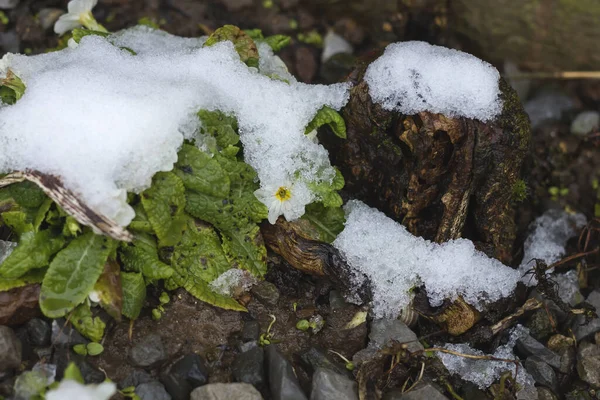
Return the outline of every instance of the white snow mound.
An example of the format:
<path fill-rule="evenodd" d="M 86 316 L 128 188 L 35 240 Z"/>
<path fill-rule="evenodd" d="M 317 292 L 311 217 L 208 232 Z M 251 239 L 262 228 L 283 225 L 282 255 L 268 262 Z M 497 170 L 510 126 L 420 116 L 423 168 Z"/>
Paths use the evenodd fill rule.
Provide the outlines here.
<path fill-rule="evenodd" d="M 410 115 L 425 111 L 443 114 L 450 117 L 465 117 L 486 121 L 494 119 L 502 110 L 502 105 L 498 83 L 500 76 L 497 70 L 491 65 L 467 53 L 418 41 L 389 44 L 382 55 L 368 67 L 364 79 L 368 84 L 371 97 L 385 109 L 398 111 Z"/>
<path fill-rule="evenodd" d="M 1 69 L 11 68 L 27 85 L 26 93 L 14 106 L 0 105 L 0 173 L 29 169 L 57 175 L 92 208 L 124 226 L 128 225 L 135 213 L 126 203 L 126 191 L 138 192 L 148 187 L 155 172 L 170 170 L 177 158 L 177 151 L 185 138 L 192 138 L 200 125 L 195 113 L 200 109 L 219 110 L 237 116 L 246 160 L 257 172 L 261 183 L 280 182 L 298 175 L 307 180 L 332 179 L 334 175 L 326 150 L 305 136 L 304 129 L 322 105 L 340 109 L 348 99 L 348 84 L 325 86 L 272 80 L 242 63 L 230 42 L 224 42 L 208 48 L 200 48 L 201 40 L 184 39 L 157 33 L 145 27 L 118 34 L 117 44 L 128 46 L 139 52 L 137 56 L 110 44 L 106 39 L 94 36 L 84 37 L 76 48 L 31 57 L 9 54 L 0 61 Z"/>

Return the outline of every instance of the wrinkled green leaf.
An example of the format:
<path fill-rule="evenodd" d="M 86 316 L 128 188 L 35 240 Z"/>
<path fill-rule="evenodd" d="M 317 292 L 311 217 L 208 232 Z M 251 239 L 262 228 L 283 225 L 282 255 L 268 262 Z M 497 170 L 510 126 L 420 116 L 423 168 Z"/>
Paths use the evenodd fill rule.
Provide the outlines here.
<path fill-rule="evenodd" d="M 142 274 L 133 272 L 121 272 L 121 279 L 123 298 L 122 314 L 132 320 L 137 319 L 145 302 L 146 294 L 146 286 Z"/>
<path fill-rule="evenodd" d="M 136 214 L 134 218 L 128 227 L 128 230 L 151 234 L 154 234 L 154 231 L 146 213 L 141 202 L 133 207 Z"/>
<path fill-rule="evenodd" d="M 25 233 L 34 231 L 34 227 L 31 221 L 31 216 L 28 212 L 17 209 L 19 210 L 7 211 L 2 213 L 1 215 L 3 223 L 7 226 L 20 237 Z"/>
<path fill-rule="evenodd" d="M 48 265 L 51 257 L 61 249 L 64 245 L 64 238 L 61 236 L 56 236 L 47 230 L 37 232 L 30 231 L 22 234 L 17 247 L 13 251 L 0 266 L 0 276 L 4 278 L 15 279 L 20 277 L 31 270 L 43 267 Z"/>
<path fill-rule="evenodd" d="M 159 240 L 159 246 L 172 246 L 179 242 L 187 219 L 187 217 L 184 212 L 185 208 L 185 189 L 183 181 L 175 174 L 171 172 L 159 172 L 153 177 L 152 186 L 141 194 L 141 201 L 146 212 L 149 220 Z"/>
<path fill-rule="evenodd" d="M 81 39 L 86 36 L 99 36 L 105 38 L 111 35 L 107 32 L 98 31 L 87 29 L 80 28 L 76 28 L 72 30 L 72 37 L 76 43 L 80 43 Z"/>
<path fill-rule="evenodd" d="M 238 128 L 236 119 L 234 116 L 230 116 L 219 111 L 215 111 L 199 110 L 198 116 L 202 123 L 201 132 L 205 134 L 210 135 L 216 139 L 217 145 L 221 148 L 225 148 L 229 146 L 236 145 L 240 139 L 237 133 Z"/>
<path fill-rule="evenodd" d="M 241 60 L 249 66 L 254 67 L 258 67 L 258 52 L 255 44 L 251 37 L 239 28 L 232 25 L 224 25 L 223 27 L 219 28 L 211 34 L 203 46 L 211 46 L 219 42 L 226 41 L 231 41 L 234 45 L 235 50 L 239 55 Z"/>
<path fill-rule="evenodd" d="M 327 106 L 323 106 L 317 113 L 311 122 L 307 126 L 304 133 L 308 133 L 318 128 L 323 125 L 329 125 L 336 136 L 345 139 L 346 137 L 346 125 L 344 120 L 338 112 L 331 108 Z"/>
<path fill-rule="evenodd" d="M 195 297 L 210 304 L 226 309 L 245 311 L 245 308 L 233 299 L 213 292 L 209 287 L 209 283 L 231 267 L 221 248 L 221 243 L 218 236 L 212 227 L 196 227 L 193 221 L 191 220 L 180 244 L 175 247 L 173 257 L 173 266 L 175 273 L 172 278 L 175 284 L 184 288 Z"/>
<path fill-rule="evenodd" d="M 6 74 L 6 77 L 0 80 L 0 98 L 2 102 L 6 104 L 11 105 L 17 102 L 25 94 L 26 87 L 22 80 L 15 74 L 9 69 Z"/>
<path fill-rule="evenodd" d="M 343 206 L 343 201 L 337 191 L 342 189 L 344 186 L 344 178 L 339 170 L 335 169 L 336 174 L 331 183 L 323 182 L 318 183 L 310 182 L 307 184 L 311 191 L 316 195 L 318 200 L 326 207 L 330 207 L 337 208 Z"/>
<path fill-rule="evenodd" d="M 218 197 L 225 197 L 229 194 L 230 188 L 229 176 L 223 169 L 217 160 L 208 154 L 191 145 L 184 144 L 179 153 L 178 161 L 175 166 L 174 172 L 183 182 L 186 189 Z"/>
<path fill-rule="evenodd" d="M 64 249 L 57 254 L 51 263 L 43 281 L 40 296 L 40 308 L 47 317 L 54 318 L 62 317 L 77 305 L 83 302 L 93 288 L 101 273 L 112 248 L 108 238 L 90 232 L 76 238 Z"/>
<path fill-rule="evenodd" d="M 77 344 L 73 346 L 73 350 L 75 353 L 79 355 L 86 356 L 88 353 L 86 344 Z"/>
<path fill-rule="evenodd" d="M 259 227 L 255 225 L 251 225 L 243 229 L 236 229 L 223 235 L 223 249 L 228 260 L 233 267 L 247 270 L 256 276 L 263 277 L 267 270 L 266 259 L 267 252 L 264 243 Z"/>
<path fill-rule="evenodd" d="M 147 279 L 156 280 L 169 278 L 173 274 L 173 269 L 168 265 L 159 260 L 156 244 L 152 236 L 145 234 L 138 234 L 132 243 L 127 244 L 120 252 L 120 259 L 125 270 L 136 272 L 141 272 Z"/>
<path fill-rule="evenodd" d="M 313 226 L 318 231 L 320 240 L 330 243 L 332 243 L 340 232 L 344 229 L 345 217 L 343 209 L 339 207 L 326 207 L 319 203 L 313 203 L 305 207 L 306 211 L 302 218 L 310 222 Z"/>
<path fill-rule="evenodd" d="M 101 341 L 103 336 L 106 325 L 101 318 L 93 316 L 90 307 L 89 302 L 86 301 L 75 308 L 71 315 L 70 321 L 79 333 L 91 340 L 97 342 Z"/>
<path fill-rule="evenodd" d="M 69 380 L 73 380 L 79 383 L 84 384 L 84 380 L 80 371 L 76 364 L 74 362 L 70 362 L 64 372 L 63 379 Z"/>
<path fill-rule="evenodd" d="M 13 199 L 20 207 L 35 209 L 39 208 L 47 198 L 44 192 L 34 183 L 27 181 L 12 184 L 0 189 L 0 201 L 8 199 Z"/>
<path fill-rule="evenodd" d="M 276 34 L 278 35 L 275 35 L 269 36 L 264 39 L 264 42 L 268 44 L 272 49 L 275 52 L 277 52 L 291 43 L 291 37 L 286 35 Z"/>
<path fill-rule="evenodd" d="M 35 269 L 16 279 L 11 279 L 0 277 L 0 292 L 36 283 L 41 283 L 44 277 L 47 270 L 46 268 L 41 268 L 39 269 Z"/>

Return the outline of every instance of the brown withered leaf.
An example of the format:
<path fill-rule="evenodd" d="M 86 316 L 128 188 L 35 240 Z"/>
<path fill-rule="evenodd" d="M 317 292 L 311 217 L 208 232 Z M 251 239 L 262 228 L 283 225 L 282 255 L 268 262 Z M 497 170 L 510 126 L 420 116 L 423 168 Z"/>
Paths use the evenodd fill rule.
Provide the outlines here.
<path fill-rule="evenodd" d="M 123 297 L 120 273 L 120 265 L 114 260 L 109 259 L 104 265 L 104 269 L 100 277 L 94 286 L 94 290 L 98 293 L 100 300 L 100 305 L 105 309 L 108 314 L 118 321 L 121 321 L 121 313 L 123 301 Z"/>
<path fill-rule="evenodd" d="M 0 292 L 0 325 L 6 325 L 11 326 L 21 324 L 41 314 L 38 303 L 39 302 L 40 284 L 32 284 Z"/>

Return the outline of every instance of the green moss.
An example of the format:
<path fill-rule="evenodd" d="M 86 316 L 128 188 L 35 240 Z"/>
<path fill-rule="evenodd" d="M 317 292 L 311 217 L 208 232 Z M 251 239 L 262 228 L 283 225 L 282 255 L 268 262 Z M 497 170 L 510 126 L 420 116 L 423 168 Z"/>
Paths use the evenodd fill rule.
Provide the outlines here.
<path fill-rule="evenodd" d="M 520 179 L 518 179 L 513 186 L 512 191 L 513 196 L 513 200 L 516 202 L 520 202 L 524 201 L 527 197 L 528 195 L 528 191 L 527 186 L 524 180 Z"/>
<path fill-rule="evenodd" d="M 526 151 L 530 145 L 531 135 L 530 125 L 528 116 L 525 112 L 516 92 L 504 79 L 500 79 L 499 84 L 501 92 L 501 99 L 503 102 L 503 110 L 498 122 L 499 126 L 507 133 L 511 133 L 519 143 L 519 150 Z"/>

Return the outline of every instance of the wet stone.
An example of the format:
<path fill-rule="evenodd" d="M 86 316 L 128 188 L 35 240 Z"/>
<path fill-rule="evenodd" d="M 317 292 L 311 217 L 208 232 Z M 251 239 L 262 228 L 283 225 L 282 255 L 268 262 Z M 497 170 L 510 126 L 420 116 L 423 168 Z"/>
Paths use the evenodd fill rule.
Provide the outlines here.
<path fill-rule="evenodd" d="M 581 315 L 577 315 L 571 327 L 577 341 L 581 341 L 594 335 L 595 333 L 600 331 L 600 318 L 595 318 L 588 322 L 585 321 L 585 316 Z"/>
<path fill-rule="evenodd" d="M 279 300 L 280 294 L 276 286 L 268 281 L 261 281 L 259 284 L 254 286 L 251 291 L 252 294 L 258 301 L 266 306 L 275 306 Z"/>
<path fill-rule="evenodd" d="M 135 369 L 124 379 L 120 382 L 118 384 L 119 389 L 123 389 L 129 387 L 136 387 L 141 384 L 150 382 L 154 380 L 150 374 L 143 370 L 139 369 Z"/>
<path fill-rule="evenodd" d="M 394 390 L 387 393 L 383 396 L 383 400 L 448 400 L 448 398 L 442 394 L 439 390 L 429 383 L 424 383 L 419 385 L 407 393 L 403 393 L 399 390 Z"/>
<path fill-rule="evenodd" d="M 232 399 L 241 400 L 262 400 L 263 398 L 256 388 L 249 384 L 243 383 L 211 383 L 213 384 L 208 384 L 195 389 L 191 394 L 190 400 L 234 400 Z"/>
<path fill-rule="evenodd" d="M 575 366 L 576 360 L 576 352 L 574 347 L 565 347 L 559 351 L 559 355 L 561 359 L 561 363 L 560 366 L 559 371 L 564 374 L 571 374 Z"/>
<path fill-rule="evenodd" d="M 538 400 L 558 400 L 558 398 L 549 388 L 543 387 L 538 387 L 537 390 L 538 396 Z"/>
<path fill-rule="evenodd" d="M 26 326 L 29 342 L 34 346 L 49 346 L 51 342 L 51 336 L 52 332 L 51 325 L 43 319 L 34 318 L 27 322 Z"/>
<path fill-rule="evenodd" d="M 517 349 L 521 352 L 527 357 L 534 355 L 539 358 L 543 361 L 556 369 L 560 368 L 560 356 L 547 348 L 541 343 L 536 340 L 531 336 L 527 335 L 517 340 Z"/>
<path fill-rule="evenodd" d="M 254 341 L 251 341 L 243 343 L 239 343 L 238 346 L 237 346 L 240 353 L 244 353 L 256 347 L 258 347 L 258 341 L 256 340 L 252 340 Z"/>
<path fill-rule="evenodd" d="M 580 359 L 591 356 L 596 356 L 600 355 L 600 346 L 594 344 L 587 341 L 583 341 L 579 344 L 577 352 L 577 359 Z"/>
<path fill-rule="evenodd" d="M 536 383 L 545 386 L 552 388 L 556 388 L 557 382 L 557 378 L 555 373 L 551 366 L 550 366 L 539 358 L 535 356 L 531 356 L 525 361 L 524 366 L 528 373 L 532 376 Z"/>
<path fill-rule="evenodd" d="M 51 342 L 54 346 L 59 347 L 72 347 L 77 344 L 87 344 L 88 340 L 86 339 L 69 324 L 66 324 L 66 320 L 64 318 L 60 318 L 53 321 L 51 327 L 52 331 L 51 336 Z"/>
<path fill-rule="evenodd" d="M 553 332 L 554 329 L 550 317 L 556 320 L 556 314 L 550 310 L 542 309 L 544 310 L 538 310 L 533 313 L 525 325 L 529 330 L 531 336 L 537 340 L 542 342 L 548 339 Z"/>
<path fill-rule="evenodd" d="M 171 400 L 172 398 L 167 392 L 164 387 L 160 382 L 156 381 L 150 381 L 152 382 L 142 383 L 136 387 L 135 392 L 140 398 L 140 400 Z"/>
<path fill-rule="evenodd" d="M 166 359 L 166 354 L 162 340 L 158 334 L 149 334 L 136 343 L 131 349 L 129 357 L 132 365 L 139 367 L 150 367 L 160 363 Z"/>
<path fill-rule="evenodd" d="M 350 379 L 344 375 L 339 374 L 330 370 L 319 368 L 313 375 L 312 389 L 311 393 L 310 400 L 358 400 L 357 385 L 355 381 Z"/>
<path fill-rule="evenodd" d="M 266 347 L 266 357 L 269 383 L 271 394 L 273 400 L 306 400 L 307 398 L 301 389 L 297 378 L 291 364 L 277 349 L 273 344 Z"/>
<path fill-rule="evenodd" d="M 596 389 L 600 389 L 600 356 L 588 356 L 581 359 L 577 361 L 577 371 L 580 378 L 584 381 L 589 384 Z"/>
<path fill-rule="evenodd" d="M 192 390 L 207 383 L 209 374 L 205 362 L 202 357 L 196 354 L 188 354 L 173 364 L 162 373 L 160 379 L 165 386 L 168 393 L 172 396 L 173 400 L 187 400 Z"/>
<path fill-rule="evenodd" d="M 260 327 L 259 322 L 255 320 L 245 321 L 242 331 L 241 338 L 243 342 L 247 342 L 254 341 L 258 340 L 260 335 Z"/>
<path fill-rule="evenodd" d="M 59 381 L 63 379 L 65 368 L 73 361 L 79 369 L 86 384 L 99 383 L 103 382 L 106 377 L 104 373 L 87 362 L 85 357 L 77 354 L 70 350 L 69 348 L 62 347 L 60 348 L 56 348 L 53 354 L 52 363 L 56 365 L 56 380 Z"/>
<path fill-rule="evenodd" d="M 306 364 L 310 366 L 312 371 L 316 371 L 318 369 L 325 369 L 330 370 L 339 374 L 348 374 L 348 370 L 344 366 L 340 366 L 339 364 L 334 362 L 330 356 L 325 352 L 320 349 L 312 347 L 300 355 L 301 360 Z"/>
<path fill-rule="evenodd" d="M 20 341 L 13 330 L 9 327 L 0 325 L 0 373 L 19 367 L 22 356 L 22 345 Z"/>
<path fill-rule="evenodd" d="M 232 365 L 232 373 L 235 381 L 250 384 L 261 390 L 265 382 L 264 371 L 264 350 L 260 347 L 255 347 L 245 352 L 238 354 Z"/>
<path fill-rule="evenodd" d="M 371 329 L 369 336 L 370 340 L 369 347 L 374 347 L 378 349 L 382 348 L 390 341 L 396 341 L 399 343 L 406 343 L 408 351 L 415 352 L 423 350 L 424 348 L 413 331 L 402 321 L 394 319 L 377 319 L 372 322 Z"/>
<path fill-rule="evenodd" d="M 596 111 L 585 111 L 578 114 L 572 122 L 570 130 L 572 134 L 582 136 L 584 136 L 599 128 L 600 126 L 600 114 Z"/>

